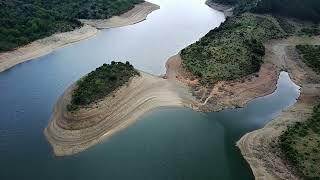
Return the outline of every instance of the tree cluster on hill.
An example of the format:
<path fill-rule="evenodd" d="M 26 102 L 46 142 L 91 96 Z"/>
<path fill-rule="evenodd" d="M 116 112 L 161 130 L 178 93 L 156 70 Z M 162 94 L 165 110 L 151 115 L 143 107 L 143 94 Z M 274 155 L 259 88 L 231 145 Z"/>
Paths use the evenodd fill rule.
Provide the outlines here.
<path fill-rule="evenodd" d="M 257 5 L 255 12 L 260 13 L 269 13 L 276 14 L 284 16 L 297 18 L 303 20 L 308 20 L 316 22 L 320 22 L 320 1 L 318 0 L 261 0 Z"/>
<path fill-rule="evenodd" d="M 212 30 L 197 42 L 182 50 L 181 55 L 183 62 L 183 66 L 192 73 L 200 78 L 202 83 L 207 84 L 222 80 L 233 80 L 253 73 L 259 71 L 265 51 L 264 47 L 262 43 L 269 39 L 283 36 L 283 35 L 276 25 L 272 21 L 272 19 L 258 16 L 249 13 L 245 13 L 235 17 L 228 18 L 220 27 Z"/>
<path fill-rule="evenodd" d="M 80 19 L 104 19 L 109 18 L 115 15 L 119 15 L 133 8 L 135 4 L 145 2 L 142 0 L 23 0 L 37 5 L 46 9 L 49 9 L 54 11 L 65 17 L 70 17 Z"/>
<path fill-rule="evenodd" d="M 297 18 L 303 20 L 307 20 L 316 22 L 320 22 L 320 0 L 213 0 L 211 1 L 219 3 L 232 4 L 236 6 L 235 12 L 244 12 L 249 11 L 257 13 L 271 13 L 271 14 L 284 16 Z"/>
<path fill-rule="evenodd" d="M 291 163 L 293 163 L 301 175 L 305 179 L 320 179 L 320 118 L 320 104 L 313 108 L 314 110 L 312 116 L 305 122 L 298 122 L 292 126 L 288 127 L 288 129 L 281 135 L 279 140 L 281 149 Z"/>
<path fill-rule="evenodd" d="M 316 72 L 320 73 L 320 45 L 297 45 L 296 47 L 301 55 L 303 56 L 303 61 Z"/>
<path fill-rule="evenodd" d="M 33 41 L 50 35 L 56 32 L 63 32 L 72 30 L 77 27 L 81 26 L 81 23 L 76 19 L 95 19 L 108 18 L 114 15 L 118 15 L 125 12 L 134 7 L 135 4 L 143 2 L 143 0 L 64 0 L 0 0 L 0 52 L 7 51 L 26 44 Z"/>
<path fill-rule="evenodd" d="M 139 73 L 128 61 L 125 63 L 112 61 L 111 64 L 104 64 L 88 74 L 77 82 L 77 88 L 73 91 L 71 103 L 67 107 L 68 111 L 73 111 L 78 109 L 81 106 L 87 105 L 93 102 L 103 98 L 111 93 L 128 82 L 130 78 L 139 75 Z"/>

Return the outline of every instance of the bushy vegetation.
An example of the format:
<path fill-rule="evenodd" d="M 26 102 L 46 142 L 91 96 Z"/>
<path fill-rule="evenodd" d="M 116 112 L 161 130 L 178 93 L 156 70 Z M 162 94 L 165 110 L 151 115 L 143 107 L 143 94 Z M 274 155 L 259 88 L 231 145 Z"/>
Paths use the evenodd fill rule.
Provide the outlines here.
<path fill-rule="evenodd" d="M 320 22 L 320 1 L 318 0 L 261 0 L 257 5 L 256 9 L 253 11 L 260 13 L 269 13 L 276 14 L 284 16 L 297 18 L 303 20 L 308 20 L 318 22 Z"/>
<path fill-rule="evenodd" d="M 182 50 L 181 54 L 183 61 L 183 66 L 195 75 L 201 78 L 203 84 L 212 83 L 221 80 L 233 80 L 250 74 L 259 71 L 265 51 L 262 43 L 269 39 L 284 36 L 281 32 L 269 18 L 260 17 L 249 13 L 244 13 L 244 14 L 234 17 L 229 18 L 219 27 L 211 31 L 197 42 Z"/>
<path fill-rule="evenodd" d="M 109 18 L 115 15 L 119 15 L 133 8 L 135 4 L 145 2 L 142 0 L 25 0 L 36 4 L 46 9 L 50 9 L 56 12 L 65 17 L 70 17 L 80 19 L 104 19 Z"/>
<path fill-rule="evenodd" d="M 303 61 L 309 66 L 316 72 L 320 73 L 320 45 L 297 45 L 296 47 L 300 53 L 303 57 Z"/>
<path fill-rule="evenodd" d="M 282 150 L 286 156 L 298 169 L 302 176 L 306 179 L 320 179 L 320 103 L 318 106 L 314 107 L 314 111 L 311 117 L 307 121 L 303 123 L 299 122 L 288 128 L 280 137 L 280 146 Z"/>
<path fill-rule="evenodd" d="M 283 16 L 276 16 L 276 18 L 281 28 L 288 34 L 290 34 L 290 35 L 295 33 L 296 29 L 294 25 L 290 23 L 287 19 L 282 17 Z"/>
<path fill-rule="evenodd" d="M 235 13 L 240 13 L 248 11 L 259 13 L 271 13 L 271 14 L 284 16 L 297 18 L 303 20 L 308 20 L 318 22 L 320 22 L 320 0 L 212 0 L 213 2 L 229 4 L 232 4 L 236 6 Z"/>
<path fill-rule="evenodd" d="M 77 88 L 73 91 L 71 103 L 70 103 L 67 108 L 70 112 L 76 110 L 81 106 L 87 105 L 104 97 L 108 95 L 123 85 L 128 82 L 131 77 L 139 75 L 139 72 L 128 62 L 125 63 L 112 61 L 111 64 L 104 64 L 81 79 L 77 83 Z"/>
<path fill-rule="evenodd" d="M 320 30 L 318 26 L 318 25 L 315 24 L 311 27 L 305 27 L 301 29 L 300 34 L 304 35 L 313 36 L 320 35 Z"/>
<path fill-rule="evenodd" d="M 56 32 L 63 32 L 72 30 L 75 28 L 80 26 L 81 24 L 77 19 L 81 18 L 84 19 L 92 19 L 108 18 L 114 15 L 118 15 L 132 8 L 137 3 L 143 2 L 143 0 L 64 0 L 0 0 L 0 52 L 7 51 L 26 44 L 30 42 L 50 35 Z"/>

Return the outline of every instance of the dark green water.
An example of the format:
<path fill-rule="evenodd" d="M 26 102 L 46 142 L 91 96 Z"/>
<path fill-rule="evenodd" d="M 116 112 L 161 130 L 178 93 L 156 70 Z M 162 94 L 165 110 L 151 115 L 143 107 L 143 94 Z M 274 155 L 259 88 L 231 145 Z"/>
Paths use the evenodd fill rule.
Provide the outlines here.
<path fill-rule="evenodd" d="M 103 63 L 116 59 L 129 60 L 139 69 L 156 74 L 164 73 L 164 64 L 167 58 L 176 53 L 182 48 L 195 41 L 211 29 L 218 26 L 224 19 L 223 14 L 213 10 L 204 5 L 204 0 L 152 0 L 162 8 L 151 14 L 146 21 L 132 26 L 106 30 L 102 31 L 94 38 L 58 50 L 48 55 L 17 66 L 0 74 L 0 180 L 28 179 L 32 180 L 55 179 L 79 180 L 84 179 L 107 179 L 112 180 L 135 179 L 139 180 L 204 179 L 253 179 L 251 172 L 235 145 L 236 141 L 245 133 L 261 127 L 281 111 L 294 103 L 299 94 L 298 87 L 293 84 L 286 73 L 281 74 L 276 92 L 271 95 L 256 99 L 248 104 L 245 108 L 225 111 L 216 113 L 200 113 L 184 108 L 163 108 L 145 115 L 132 126 L 118 133 L 106 142 L 77 155 L 60 158 L 54 157 L 50 146 L 46 141 L 42 131 L 47 125 L 53 106 L 60 94 L 74 81 Z"/>

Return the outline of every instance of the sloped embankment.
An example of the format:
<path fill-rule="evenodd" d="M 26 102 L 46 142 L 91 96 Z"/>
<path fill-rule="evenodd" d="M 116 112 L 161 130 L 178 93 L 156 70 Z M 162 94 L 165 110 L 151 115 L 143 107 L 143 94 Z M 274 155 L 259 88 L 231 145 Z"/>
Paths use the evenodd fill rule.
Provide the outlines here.
<path fill-rule="evenodd" d="M 145 113 L 159 107 L 166 106 L 182 106 L 187 103 L 183 101 L 175 90 L 177 87 L 169 81 L 146 73 L 141 73 L 141 76 L 132 78 L 127 86 L 123 86 L 111 95 L 78 111 L 75 113 L 68 112 L 66 108 L 70 102 L 72 92 L 75 87 L 74 85 L 68 88 L 60 98 L 55 106 L 49 125 L 45 130 L 45 134 L 48 140 L 53 147 L 55 154 L 59 156 L 68 155 L 80 152 L 104 140 L 109 137 L 114 133 L 126 127 L 132 123 Z M 74 122 L 79 125 L 76 129 L 70 129 L 69 122 Z"/>

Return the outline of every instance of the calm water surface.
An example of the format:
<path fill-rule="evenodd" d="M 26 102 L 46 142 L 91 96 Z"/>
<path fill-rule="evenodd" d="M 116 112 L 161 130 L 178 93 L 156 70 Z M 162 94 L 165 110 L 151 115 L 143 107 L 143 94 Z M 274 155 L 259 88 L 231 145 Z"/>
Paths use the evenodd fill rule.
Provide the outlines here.
<path fill-rule="evenodd" d="M 108 179 L 112 180 L 133 179 L 173 180 L 182 179 L 253 179 L 252 175 L 250 170 L 235 146 L 235 142 L 245 133 L 263 126 L 278 113 L 294 103 L 299 94 L 298 87 L 293 84 L 286 73 L 282 73 L 279 79 L 277 91 L 271 95 L 254 100 L 245 108 L 214 113 L 198 113 L 186 108 L 163 108 L 145 115 L 136 123 L 127 129 L 118 133 L 106 142 L 77 155 L 59 158 L 53 156 L 51 148 L 43 135 L 43 130 L 47 124 L 53 107 L 59 95 L 74 81 L 104 63 L 113 60 L 129 60 L 139 69 L 155 74 L 162 74 L 165 70 L 165 61 L 170 57 L 189 44 L 194 42 L 225 20 L 223 14 L 211 9 L 204 4 L 204 0 L 152 0 L 151 2 L 161 5 L 161 9 L 152 13 L 144 22 L 130 26 L 102 31 L 94 38 L 60 49 L 48 55 L 17 66 L 0 74 L 0 180 L 22 179 L 42 180 L 47 179 Z"/>

